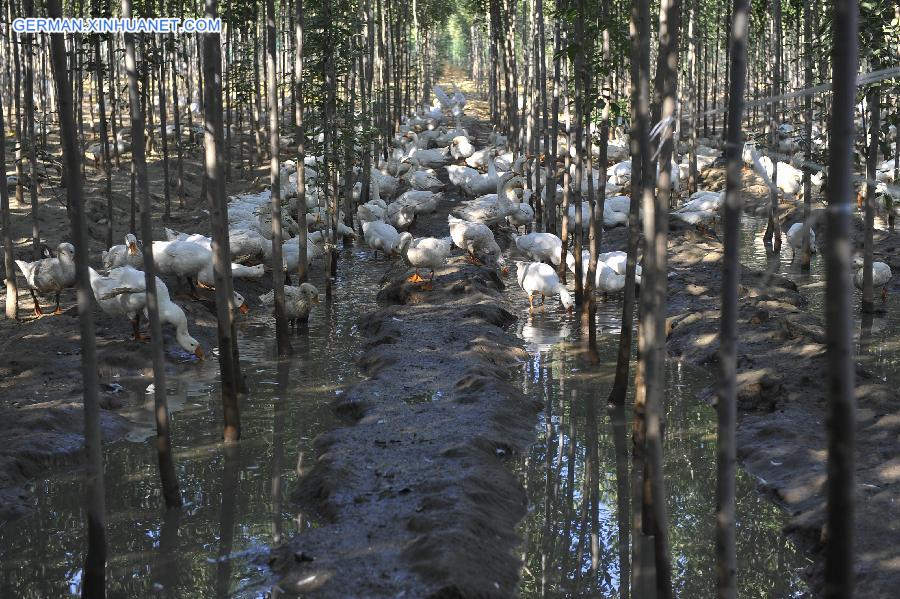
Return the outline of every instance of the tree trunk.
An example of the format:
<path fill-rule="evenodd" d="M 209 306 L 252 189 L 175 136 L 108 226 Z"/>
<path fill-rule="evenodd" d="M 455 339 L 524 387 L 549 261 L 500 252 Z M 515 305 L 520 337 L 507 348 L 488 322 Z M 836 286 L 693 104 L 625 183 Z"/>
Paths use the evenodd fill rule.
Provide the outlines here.
<path fill-rule="evenodd" d="M 171 216 L 171 202 L 169 168 L 169 153 L 167 131 L 167 121 L 165 77 L 166 65 L 164 54 L 165 43 L 157 45 L 158 54 L 156 58 L 159 62 L 159 68 L 158 73 L 159 77 L 157 85 L 159 108 L 159 128 L 161 135 L 161 140 L 163 175 L 164 209 L 163 221 L 168 221 Z"/>
<path fill-rule="evenodd" d="M 730 44 L 730 80 L 727 132 L 725 150 L 727 169 L 724 214 L 724 250 L 722 280 L 722 299 L 719 352 L 720 372 L 717 411 L 716 562 L 717 598 L 722 599 L 733 599 L 737 598 L 735 530 L 736 406 L 736 374 L 738 291 L 740 276 L 739 254 L 741 241 L 740 234 L 742 170 L 743 164 L 741 153 L 742 144 L 741 125 L 743 110 L 746 74 L 746 47 L 750 5 L 749 0 L 738 0 L 735 5 Z"/>
<path fill-rule="evenodd" d="M 674 149 L 674 124 L 663 128 L 660 134 L 659 169 L 656 196 L 647 192 L 648 186 L 644 184 L 644 229 L 647 242 L 647 265 L 644 271 L 648 295 L 647 310 L 641 317 L 641 336 L 643 343 L 640 358 L 644 363 L 643 374 L 646 387 L 646 439 L 650 481 L 656 572 L 656 588 L 658 597 L 672 597 L 671 562 L 668 540 L 663 463 L 661 422 L 665 406 L 666 318 L 668 210 L 671 198 L 671 162 Z M 674 120 L 677 103 L 677 74 L 680 14 L 680 3 L 676 0 L 663 0 L 660 9 L 658 62 L 656 76 L 656 85 L 660 95 L 659 122 Z M 644 172 L 644 181 L 652 180 L 652 170 Z"/>
<path fill-rule="evenodd" d="M 157 432 L 156 443 L 163 493 L 167 507 L 178 507 L 182 505 L 169 432 L 169 421 L 162 333 L 156 284 L 156 271 L 152 249 L 152 209 L 144 150 L 144 126 L 138 80 L 134 33 L 125 33 L 126 54 L 125 58 L 131 114 L 132 150 L 134 168 L 141 200 L 141 236 L 145 243 L 144 262 L 146 293 L 146 310 L 149 315 L 155 392 L 154 399 Z M 123 18 L 132 18 L 132 0 L 122 0 Z"/>
<path fill-rule="evenodd" d="M 826 213 L 826 243 L 824 249 L 826 269 L 825 317 L 828 407 L 827 507 L 826 524 L 828 535 L 825 550 L 825 598 L 852 598 L 854 585 L 853 561 L 854 557 L 855 425 L 854 365 L 852 356 L 850 247 L 851 207 L 854 129 L 854 111 L 858 62 L 858 3 L 854 0 L 838 0 L 834 5 L 832 27 L 834 43 L 832 51 L 833 77 L 833 96 L 829 161 L 829 187 L 831 202 Z"/>
<path fill-rule="evenodd" d="M 772 176 L 773 187 L 770 191 L 770 209 L 768 222 L 764 235 L 764 242 L 772 244 L 772 251 L 779 254 L 782 242 L 780 220 L 778 212 L 779 194 L 777 184 L 778 158 L 776 153 L 772 158 L 773 169 Z M 782 37 L 781 0 L 773 0 L 773 14 L 775 34 L 774 46 L 775 52 L 775 64 L 773 72 L 772 96 L 780 95 L 782 86 L 781 75 Z M 769 141 L 770 151 L 774 153 L 777 149 L 778 134 L 776 133 L 779 101 L 774 101 L 771 106 Z"/>
<path fill-rule="evenodd" d="M 802 272 L 809 272 L 811 264 L 811 257 L 810 220 L 812 195 L 811 174 L 810 168 L 803 168 L 803 193 L 804 197 L 803 212 L 803 233 L 800 266 Z M 806 2 L 803 5 L 803 53 L 805 88 L 813 87 L 813 47 L 811 25 L 812 20 L 810 3 Z M 812 123 L 813 119 L 812 102 L 812 95 L 808 94 L 804 95 L 805 135 L 806 141 L 804 158 L 807 163 L 812 162 Z"/>
<path fill-rule="evenodd" d="M 28 181 L 30 194 L 32 218 L 32 248 L 33 260 L 41 259 L 41 246 L 39 220 L 39 206 L 37 188 L 38 167 L 37 163 L 36 140 L 34 121 L 35 116 L 34 105 L 34 75 L 32 46 L 33 38 L 32 34 L 27 33 L 23 35 L 25 56 L 24 63 L 24 75 L 25 123 L 24 132 L 26 136 L 29 161 Z M 24 0 L 25 17 L 34 17 L 34 7 L 33 0 Z"/>
<path fill-rule="evenodd" d="M 241 434 L 240 415 L 237 396 L 242 386 L 239 362 L 236 352 L 237 338 L 233 319 L 234 301 L 228 223 L 228 208 L 222 160 L 223 129 L 221 77 L 221 37 L 217 34 L 203 34 L 202 39 L 204 91 L 203 98 L 205 164 L 206 194 L 212 237 L 212 254 L 215 289 L 218 342 L 220 350 L 218 356 L 220 372 L 223 409 L 223 438 L 227 443 L 239 441 Z M 205 16 L 212 19 L 218 16 L 217 0 L 205 0 Z"/>
<path fill-rule="evenodd" d="M 284 275 L 282 249 L 281 196 L 279 150 L 279 125 L 276 74 L 276 31 L 274 5 L 274 0 L 267 0 L 266 5 L 267 76 L 267 83 L 269 104 L 268 117 L 270 140 L 270 169 L 271 189 L 273 266 L 272 264 L 275 307 L 276 335 L 278 354 L 283 357 L 291 352 L 290 341 L 288 336 L 285 306 Z"/>
<path fill-rule="evenodd" d="M 4 261 L 5 284 L 6 288 L 5 311 L 7 319 L 17 319 L 17 309 L 18 293 L 15 270 L 13 248 L 13 242 L 10 218 L 10 210 L 8 189 L 5 178 L 0 183 L 0 228 L 2 228 Z M 5 141 L 6 131 L 3 115 L 2 97 L 0 99 L 0 131 L 4 139 L 0 146 L 0 165 L 4 165 L 4 176 L 5 174 L 5 155 L 6 145 Z"/>
<path fill-rule="evenodd" d="M 72 236 L 76 249 L 76 285 L 78 301 L 85 433 L 85 475 L 88 548 L 83 569 L 82 584 L 82 597 L 105 598 L 107 547 L 102 445 L 96 351 L 96 343 L 91 289 L 89 277 L 89 245 L 80 172 L 81 152 L 77 143 L 71 85 L 68 78 L 64 35 L 54 35 L 50 37 L 51 55 L 54 65 L 58 103 L 61 142 L 65 168 L 68 173 L 67 198 L 72 218 Z M 48 16 L 59 19 L 62 15 L 60 0 L 47 0 Z M 8 208 L 4 180 L 2 193 L 4 208 Z M 0 165 L 3 157 L 0 153 Z"/>
<path fill-rule="evenodd" d="M 105 95 L 103 85 L 103 62 L 101 58 L 100 36 L 94 36 L 93 42 L 97 98 L 99 109 L 99 130 L 105 183 L 106 211 L 107 224 L 106 229 L 106 246 L 110 248 L 113 244 L 113 209 L 110 154 L 106 115 Z M 100 2 L 95 0 L 93 13 L 96 18 L 101 14 Z"/>
<path fill-rule="evenodd" d="M 305 136 L 304 119 L 305 103 L 303 73 L 304 19 L 303 0 L 297 0 L 296 11 L 296 51 L 294 67 L 296 86 L 295 92 L 296 96 L 296 135 L 298 157 L 297 158 L 297 182 L 298 198 L 297 207 L 298 215 L 297 220 L 300 230 L 298 237 L 299 253 L 297 272 L 299 286 L 308 279 L 307 270 L 307 233 L 306 218 L 307 206 L 305 188 Z"/>
<path fill-rule="evenodd" d="M 632 55 L 640 58 L 631 60 L 631 96 L 630 100 L 632 129 L 630 139 L 630 153 L 632 162 L 631 187 L 631 200 L 629 208 L 626 273 L 626 281 L 624 291 L 622 316 L 615 376 L 608 400 L 612 405 L 624 405 L 627 391 L 632 348 L 637 254 L 640 235 L 639 210 L 640 204 L 638 196 L 643 188 L 643 158 L 649 150 L 649 104 L 642 104 L 643 76 L 649 77 L 649 56 L 645 73 L 642 66 L 645 59 L 643 45 L 643 32 L 645 27 L 649 37 L 649 26 L 645 26 L 643 21 L 647 17 L 642 2 L 633 2 L 632 7 L 630 33 Z"/>
<path fill-rule="evenodd" d="M 865 202 L 864 227 L 864 250 L 862 302 L 861 308 L 863 313 L 874 313 L 873 268 L 873 235 L 875 211 L 875 186 L 879 148 L 878 143 L 880 123 L 880 111 L 879 92 L 877 86 L 870 86 L 867 95 L 867 101 L 869 112 L 869 144 L 867 154 L 866 174 L 867 180 Z"/>

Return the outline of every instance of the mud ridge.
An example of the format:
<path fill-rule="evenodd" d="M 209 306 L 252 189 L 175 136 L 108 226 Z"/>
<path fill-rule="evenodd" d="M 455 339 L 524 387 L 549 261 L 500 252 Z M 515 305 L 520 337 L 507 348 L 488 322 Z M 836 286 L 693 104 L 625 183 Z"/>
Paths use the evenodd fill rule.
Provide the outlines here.
<path fill-rule="evenodd" d="M 519 580 L 520 559 L 512 553 L 519 541 L 514 528 L 526 511 L 527 495 L 506 462 L 531 444 L 536 414 L 542 407 L 526 397 L 509 381 L 511 372 L 526 355 L 516 339 L 502 329 L 516 319 L 503 306 L 499 294 L 502 284 L 494 271 L 465 264 L 458 258 L 437 272 L 433 292 L 423 292 L 405 282 L 406 272 L 392 276 L 378 295 L 388 305 L 360 319 L 366 345 L 359 365 L 370 378 L 349 389 L 333 406 L 347 425 L 320 436 L 316 443 L 318 457 L 314 467 L 302 477 L 293 498 L 303 512 L 314 512 L 322 521 L 321 526 L 304 532 L 275 554 L 273 569 L 282 577 L 277 586 L 286 593 L 328 597 L 513 597 Z"/>

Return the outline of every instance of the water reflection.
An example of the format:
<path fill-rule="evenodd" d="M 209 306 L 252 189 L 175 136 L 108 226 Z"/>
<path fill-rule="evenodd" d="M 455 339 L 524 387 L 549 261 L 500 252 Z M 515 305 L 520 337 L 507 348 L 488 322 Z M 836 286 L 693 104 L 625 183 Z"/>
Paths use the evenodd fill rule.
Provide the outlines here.
<path fill-rule="evenodd" d="M 107 586 L 109 597 L 143 597 L 258 596 L 264 591 L 257 586 L 266 578 L 257 558 L 280 539 L 315 524 L 300 515 L 286 511 L 284 497 L 289 496 L 315 436 L 331 425 L 330 403 L 342 387 L 361 379 L 355 365 L 359 344 L 355 326 L 360 314 L 375 308 L 374 292 L 357 292 L 361 289 L 375 289 L 388 262 L 372 262 L 362 250 L 344 251 L 331 304 L 313 312 L 309 326 L 291 338 L 295 353 L 289 361 L 277 361 L 271 322 L 261 319 L 241 324 L 241 356 L 252 393 L 241 402 L 243 430 L 241 443 L 227 448 L 221 442 L 221 407 L 214 360 L 187 375 L 173 368 L 169 380 L 170 404 L 181 409 L 172 413 L 173 442 L 185 505 L 183 510 L 167 511 L 162 508 L 155 452 L 143 435 L 105 447 L 109 556 Z M 33 516 L 0 527 L 0 597 L 59 597 L 80 595 L 84 546 L 81 478 L 77 469 L 71 468 L 34 483 L 35 508 Z"/>
<path fill-rule="evenodd" d="M 853 300 L 854 330 L 856 337 L 855 351 L 857 360 L 882 381 L 895 383 L 900 381 L 900 357 L 898 353 L 900 334 L 900 299 L 889 293 L 885 304 L 876 299 L 876 313 L 864 316 L 860 311 L 861 293 L 853 287 Z M 810 312 L 824 318 L 825 276 L 825 262 L 822 253 L 813 254 L 809 273 L 801 271 L 799 256 L 791 260 L 791 251 L 787 244 L 783 246 L 781 256 L 769 253 L 761 240 L 766 223 L 764 218 L 748 215 L 742 215 L 742 243 L 740 255 L 741 263 L 751 268 L 782 275 L 796 283 L 800 292 L 807 301 Z"/>
<path fill-rule="evenodd" d="M 582 349 L 575 320 L 555 312 L 529 318 L 523 294 L 512 286 L 505 294 L 521 316 L 517 329 L 531 356 L 522 368 L 521 389 L 545 403 L 537 431 L 538 439 L 520 466 L 530 499 L 530 510 L 521 528 L 524 539 L 522 597 L 631 597 L 631 567 L 631 396 L 623 408 L 607 408 L 605 402 L 614 374 L 621 306 L 618 302 L 598 303 L 598 321 L 605 324 L 598 339 L 599 366 L 591 364 L 592 356 Z M 709 597 L 715 585 L 714 561 L 715 455 L 715 413 L 696 397 L 711 381 L 710 374 L 670 361 L 667 376 L 667 422 L 664 441 L 665 469 L 674 584 L 679 597 Z M 787 516 L 757 493 L 754 481 L 741 472 L 738 479 L 737 525 L 740 596 L 799 597 L 807 592 L 800 576 L 808 562 L 781 533 Z M 634 596 L 642 596 L 640 579 L 635 584 Z M 652 543 L 638 553 L 652 556 Z"/>

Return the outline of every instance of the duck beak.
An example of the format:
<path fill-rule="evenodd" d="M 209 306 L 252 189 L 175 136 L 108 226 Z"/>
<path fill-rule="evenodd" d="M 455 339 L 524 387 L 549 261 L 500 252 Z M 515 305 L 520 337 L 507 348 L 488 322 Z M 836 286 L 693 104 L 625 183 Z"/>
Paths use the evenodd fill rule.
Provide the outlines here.
<path fill-rule="evenodd" d="M 574 311 L 574 310 L 573 306 L 569 306 L 566 310 L 566 311 L 568 314 L 572 314 Z"/>
<path fill-rule="evenodd" d="M 132 243 L 131 242 L 128 246 L 128 251 L 130 255 L 137 255 L 138 251 L 136 244 Z"/>
<path fill-rule="evenodd" d="M 506 274 L 507 276 L 510 272 L 510 268 L 508 266 L 504 266 L 501 270 L 501 274 L 505 276 Z"/>
<path fill-rule="evenodd" d="M 202 348 L 202 347 L 198 345 L 196 349 L 195 350 L 194 355 L 199 359 L 204 361 L 205 355 Z"/>
<path fill-rule="evenodd" d="M 249 313 L 249 308 L 246 303 L 243 303 L 239 308 L 240 312 L 245 315 Z"/>
<path fill-rule="evenodd" d="M 320 300 L 318 295 L 314 295 L 312 299 L 313 303 L 317 303 L 316 304 L 320 303 Z"/>

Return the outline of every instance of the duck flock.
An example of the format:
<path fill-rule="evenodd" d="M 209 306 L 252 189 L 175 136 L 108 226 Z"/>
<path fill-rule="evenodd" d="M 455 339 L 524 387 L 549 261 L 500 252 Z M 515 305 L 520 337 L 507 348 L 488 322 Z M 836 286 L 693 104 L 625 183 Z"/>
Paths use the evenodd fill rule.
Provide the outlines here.
<path fill-rule="evenodd" d="M 534 231 L 533 191 L 525 188 L 525 158 L 507 151 L 505 137 L 492 132 L 482 148 L 462 126 L 467 97 L 456 89 L 451 95 L 435 85 L 433 104 L 404 119 L 386 159 L 371 168 L 369 197 L 363 199 L 361 180 L 353 188 L 358 230 L 375 257 L 402 259 L 414 272 L 406 280 L 431 291 L 435 274 L 458 249 L 470 262 L 509 271 L 496 236 L 503 235 L 512 242 L 517 282 L 527 295 L 531 311 L 544 305 L 547 297 L 558 297 L 563 309 L 571 311 L 575 302 L 556 272 L 562 262 L 574 273 L 575 256 L 554 233 Z M 140 318 L 147 313 L 143 253 L 147 248 L 130 232 L 123 243 L 102 252 L 100 272 L 91 267 L 90 280 L 96 302 L 106 314 L 129 319 L 135 339 L 141 339 Z M 287 274 L 296 271 L 300 257 L 299 244 L 294 237 L 307 227 L 307 266 L 324 257 L 331 238 L 325 196 L 317 177 L 322 157 L 307 156 L 304 161 L 306 211 L 305 222 L 297 223 L 297 164 L 289 160 L 281 162 L 283 187 L 283 269 Z M 232 197 L 228 206 L 229 238 L 233 278 L 261 279 L 272 260 L 271 191 Z M 160 277 L 174 277 L 179 285 L 187 284 L 196 300 L 196 286 L 210 288 L 214 285 L 211 239 L 203 234 L 165 230 L 166 240 L 152 240 L 150 246 Z M 627 226 L 631 199 L 620 192 L 630 188 L 631 170 L 626 131 L 619 125 L 608 143 L 608 155 L 612 163 L 603 174 L 596 167 L 582 179 L 583 192 L 598 188 L 601 175 L 607 179 L 602 221 L 604 228 Z M 74 246 L 61 242 L 55 255 L 34 262 L 16 261 L 33 297 L 35 315 L 44 314 L 36 294 L 55 295 L 55 313 L 60 313 L 59 292 L 75 284 Z M 743 160 L 781 195 L 797 197 L 802 193 L 802 172 L 787 163 L 774 163 L 766 156 L 760 158 L 752 144 L 746 145 Z M 715 225 L 725 192 L 699 190 L 671 213 L 672 218 L 700 227 Z M 184 350 L 203 357 L 200 343 L 190 335 L 185 311 L 174 301 L 163 279 L 156 277 L 161 321 L 175 327 L 175 339 Z M 604 295 L 625 289 L 626 252 L 617 250 L 599 254 L 594 289 Z M 409 231 L 420 215 L 433 213 L 450 190 L 455 190 L 445 237 L 414 237 Z M 319 291 L 310 283 L 285 287 L 287 319 L 294 324 L 307 321 Z M 720 155 L 709 140 L 700 140 L 696 158 L 700 173 L 711 167 Z M 688 172 L 687 148 L 682 148 L 683 161 L 670 163 L 672 186 L 677 193 Z M 889 265 L 877 261 L 873 266 L 874 284 L 883 288 L 891 278 Z M 804 223 L 796 223 L 787 230 L 787 240 L 794 252 L 801 247 Z M 345 224 L 345 214 L 337 215 L 337 237 L 357 237 L 357 231 Z M 570 150 L 566 135 L 559 136 L 557 159 L 563 159 Z M 250 309 L 242 296 L 234 292 L 234 306 L 245 314 Z M 274 305 L 273 291 L 258 297 L 262 306 Z M 568 207 L 569 233 L 575 229 L 575 206 Z M 862 262 L 857 260 L 856 285 L 862 285 Z M 582 222 L 589 222 L 589 205 L 582 202 Z M 637 265 L 635 283 L 641 284 L 641 266 Z M 562 199 L 563 189 L 557 185 L 556 201 Z M 814 176 L 813 187 L 821 187 L 822 179 Z M 583 249 L 583 263 L 587 263 L 589 252 Z M 782 139 L 791 132 L 778 128 Z"/>

